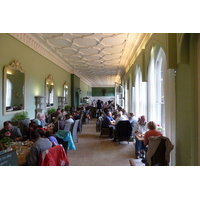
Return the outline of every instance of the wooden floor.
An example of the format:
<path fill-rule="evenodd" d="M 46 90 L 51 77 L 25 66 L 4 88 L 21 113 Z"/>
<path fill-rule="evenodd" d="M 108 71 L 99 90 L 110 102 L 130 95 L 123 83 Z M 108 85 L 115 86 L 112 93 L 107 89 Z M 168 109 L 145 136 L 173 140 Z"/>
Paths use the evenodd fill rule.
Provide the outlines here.
<path fill-rule="evenodd" d="M 85 124 L 83 124 L 83 129 L 81 134 L 78 134 L 78 142 L 79 143 L 75 142 L 76 150 L 68 150 L 68 156 L 70 164 L 68 165 L 73 166 L 130 166 L 129 159 L 133 160 L 136 166 L 144 166 L 144 165 L 141 161 L 141 159 L 134 159 L 134 146 L 133 142 L 129 142 L 129 144 L 125 141 L 118 143 L 113 142 L 112 139 L 111 139 L 106 136 L 100 137 L 100 133 L 96 131 L 96 119 L 93 118 L 89 123 Z"/>

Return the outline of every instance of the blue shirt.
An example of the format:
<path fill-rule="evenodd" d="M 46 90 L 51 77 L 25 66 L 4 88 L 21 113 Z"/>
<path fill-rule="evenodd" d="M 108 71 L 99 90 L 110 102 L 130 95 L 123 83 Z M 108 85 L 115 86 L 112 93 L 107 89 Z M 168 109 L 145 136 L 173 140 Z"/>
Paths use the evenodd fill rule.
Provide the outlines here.
<path fill-rule="evenodd" d="M 110 127 L 108 126 L 112 123 L 110 122 L 114 120 L 112 117 L 108 116 L 106 116 L 102 122 L 102 127 Z"/>

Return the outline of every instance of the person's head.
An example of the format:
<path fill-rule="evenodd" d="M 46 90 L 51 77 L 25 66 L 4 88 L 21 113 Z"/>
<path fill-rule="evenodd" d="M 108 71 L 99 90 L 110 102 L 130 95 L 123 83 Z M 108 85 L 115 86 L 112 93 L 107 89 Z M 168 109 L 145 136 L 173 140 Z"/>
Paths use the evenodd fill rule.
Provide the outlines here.
<path fill-rule="evenodd" d="M 112 113 L 110 111 L 106 114 L 109 116 L 112 116 Z"/>
<path fill-rule="evenodd" d="M 30 138 L 33 142 L 37 140 L 40 136 L 39 132 L 36 130 L 32 130 L 30 133 Z"/>
<path fill-rule="evenodd" d="M 41 137 L 46 137 L 46 132 L 42 129 L 38 129 L 38 132 Z"/>
<path fill-rule="evenodd" d="M 140 123 L 143 124 L 146 122 L 146 118 L 143 114 L 140 119 Z"/>
<path fill-rule="evenodd" d="M 129 116 L 132 117 L 134 116 L 134 113 L 129 113 Z"/>
<path fill-rule="evenodd" d="M 121 112 L 122 111 L 118 112 L 117 117 L 120 117 L 124 114 Z"/>
<path fill-rule="evenodd" d="M 46 134 L 47 139 L 48 137 L 53 136 L 53 132 L 51 131 L 47 131 Z"/>
<path fill-rule="evenodd" d="M 61 109 L 59 108 L 58 107 L 56 112 L 58 113 L 61 113 Z"/>
<path fill-rule="evenodd" d="M 29 123 L 29 130 L 37 130 L 38 126 L 37 126 L 36 122 L 32 121 L 33 122 Z"/>
<path fill-rule="evenodd" d="M 66 114 L 65 116 L 66 120 L 70 118 L 71 115 L 70 114 Z"/>
<path fill-rule="evenodd" d="M 40 120 L 44 120 L 45 116 L 44 118 L 44 114 L 40 113 L 37 113 L 37 114 L 36 118 Z"/>
<path fill-rule="evenodd" d="M 5 131 L 11 131 L 12 127 L 11 121 L 5 121 L 3 125 L 5 126 L 3 127 L 7 130 Z"/>
<path fill-rule="evenodd" d="M 150 130 L 155 130 L 156 128 L 156 123 L 152 121 L 149 121 L 147 125 L 147 128 Z"/>

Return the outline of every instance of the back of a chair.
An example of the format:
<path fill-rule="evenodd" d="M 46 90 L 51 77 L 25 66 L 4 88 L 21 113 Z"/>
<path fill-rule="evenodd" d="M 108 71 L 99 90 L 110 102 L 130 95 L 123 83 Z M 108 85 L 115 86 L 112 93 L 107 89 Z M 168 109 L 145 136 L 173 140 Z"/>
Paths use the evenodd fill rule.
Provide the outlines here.
<path fill-rule="evenodd" d="M 151 165 L 154 166 L 166 166 L 167 164 L 165 160 L 165 153 L 166 149 L 165 142 L 166 140 L 162 138 L 161 139 L 160 144 L 158 146 L 155 152 L 151 158 Z"/>
<path fill-rule="evenodd" d="M 73 141 L 77 141 L 78 143 L 78 138 L 77 134 L 78 130 L 77 132 L 79 121 L 81 120 L 77 119 L 79 120 L 75 120 L 72 130 L 72 135 Z"/>
<path fill-rule="evenodd" d="M 148 152 L 147 150 L 146 159 L 146 165 L 151 166 L 168 166 L 170 161 L 170 153 L 172 149 L 173 151 L 174 146 L 171 142 L 168 137 L 162 136 L 156 136 L 152 137 L 149 137 Z"/>
<path fill-rule="evenodd" d="M 125 140 L 129 140 L 132 132 L 132 128 L 130 122 L 127 120 L 123 120 L 125 121 L 119 121 L 116 126 L 116 135 L 119 140 L 123 140 L 123 139 Z"/>
<path fill-rule="evenodd" d="M 65 151 L 67 155 L 68 145 L 68 141 L 62 141 L 64 140 L 58 137 L 56 137 L 57 140 L 59 144 L 61 144 L 65 150 Z"/>
<path fill-rule="evenodd" d="M 40 156 L 40 160 L 39 165 L 42 166 L 64 166 L 69 165 L 69 162 L 66 154 L 62 146 L 63 145 L 58 145 L 56 146 L 55 146 L 47 150 L 43 151 L 41 155 Z"/>
<path fill-rule="evenodd" d="M 63 130 L 67 131 L 71 131 L 71 127 L 73 127 L 73 123 L 69 123 L 65 124 L 65 125 Z"/>

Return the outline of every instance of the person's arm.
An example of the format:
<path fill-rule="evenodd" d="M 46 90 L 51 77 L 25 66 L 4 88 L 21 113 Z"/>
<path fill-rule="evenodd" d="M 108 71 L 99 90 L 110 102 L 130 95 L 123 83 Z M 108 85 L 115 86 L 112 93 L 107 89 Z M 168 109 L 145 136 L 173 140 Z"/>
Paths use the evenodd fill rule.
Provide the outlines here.
<path fill-rule="evenodd" d="M 15 141 L 18 141 L 22 139 L 22 134 L 19 128 L 15 127 L 14 130 L 15 133 L 16 131 L 16 136 Z"/>
<path fill-rule="evenodd" d="M 137 133 L 139 128 L 139 126 L 137 122 L 134 127 L 134 133 Z"/>

